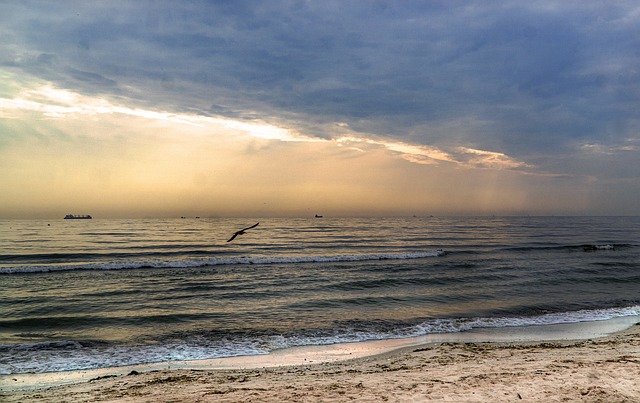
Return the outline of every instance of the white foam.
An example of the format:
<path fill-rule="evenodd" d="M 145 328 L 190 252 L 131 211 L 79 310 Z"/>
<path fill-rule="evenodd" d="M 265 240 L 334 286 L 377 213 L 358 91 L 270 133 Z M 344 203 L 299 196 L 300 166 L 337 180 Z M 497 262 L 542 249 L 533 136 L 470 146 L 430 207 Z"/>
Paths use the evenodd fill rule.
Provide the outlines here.
<path fill-rule="evenodd" d="M 270 350 L 310 345 L 320 345 L 390 339 L 418 337 L 427 335 L 459 333 L 477 329 L 504 328 L 567 324 L 602 321 L 621 317 L 640 316 L 640 305 L 631 307 L 575 311 L 573 312 L 553 313 L 530 317 L 515 317 L 478 318 L 430 319 L 419 324 L 386 332 L 360 331 L 346 331 L 337 335 L 316 337 L 312 336 L 302 336 L 285 338 L 281 337 L 270 338 L 268 344 Z"/>
<path fill-rule="evenodd" d="M 518 317 L 477 318 L 461 319 L 440 319 L 427 321 L 415 326 L 413 330 L 409 330 L 404 337 L 420 336 L 421 335 L 435 333 L 455 333 L 473 329 L 519 327 L 562 324 L 567 324 L 608 320 L 619 317 L 632 316 L 636 316 L 640 315 L 640 306 L 632 306 L 630 307 L 573 311 L 575 312 L 568 312 L 552 313 L 529 317 L 524 316 Z"/>
<path fill-rule="evenodd" d="M 104 349 L 92 347 L 85 347 L 74 341 L 63 341 L 27 344 L 15 346 L 0 345 L 0 350 L 9 354 L 0 354 L 0 374 L 56 372 L 166 362 L 212 359 L 231 357 L 265 355 L 277 350 L 299 347 L 328 345 L 379 340 L 402 339 L 429 336 L 455 334 L 485 329 L 524 328 L 534 326 L 572 324 L 601 321 L 625 317 L 640 317 L 640 305 L 627 307 L 547 314 L 529 317 L 466 318 L 450 319 L 431 319 L 416 325 L 383 332 L 340 329 L 339 333 L 328 335 L 299 335 L 287 336 L 275 335 L 258 338 L 249 338 L 242 340 L 207 340 L 203 338 L 177 343 L 137 346 L 121 346 Z M 3 356 L 12 358 L 3 360 Z"/>
<path fill-rule="evenodd" d="M 160 362 L 166 362 L 188 360 L 197 360 L 227 357 L 268 354 L 269 350 L 257 346 L 255 342 L 222 342 L 212 346 L 194 344 L 194 343 L 112 347 L 106 349 L 92 348 L 84 348 L 78 343 L 70 341 L 61 341 L 58 346 L 48 346 L 43 343 L 37 343 L 14 346 L 0 346 L 9 352 L 10 360 L 0 359 L 0 374 L 25 373 L 35 373 L 69 371 L 142 364 Z M 63 344 L 69 345 L 70 349 L 60 349 Z"/>

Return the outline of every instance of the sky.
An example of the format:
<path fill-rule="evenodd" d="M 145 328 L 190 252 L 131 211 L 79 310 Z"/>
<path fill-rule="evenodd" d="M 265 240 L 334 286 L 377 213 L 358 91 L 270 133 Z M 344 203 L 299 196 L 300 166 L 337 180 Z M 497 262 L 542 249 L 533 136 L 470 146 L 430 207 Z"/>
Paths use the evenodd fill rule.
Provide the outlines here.
<path fill-rule="evenodd" d="M 292 1 L 52 1 L 6 0 L 0 4 L 0 218 L 60 217 L 66 214 L 91 214 L 95 217 L 255 216 L 540 215 L 640 215 L 640 4 L 635 1 Z"/>

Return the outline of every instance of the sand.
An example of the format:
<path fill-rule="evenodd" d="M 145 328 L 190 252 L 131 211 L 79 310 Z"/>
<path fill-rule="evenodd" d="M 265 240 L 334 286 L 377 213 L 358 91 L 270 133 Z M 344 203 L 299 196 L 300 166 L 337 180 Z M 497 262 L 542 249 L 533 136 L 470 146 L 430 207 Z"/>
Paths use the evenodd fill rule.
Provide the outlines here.
<path fill-rule="evenodd" d="M 640 402 L 640 324 L 606 337 L 579 341 L 495 343 L 458 342 L 432 343 L 408 347 L 387 353 L 348 360 L 306 365 L 245 369 L 220 369 L 214 370 L 192 369 L 158 370 L 100 377 L 79 383 L 27 390 L 0 389 L 0 401 L 7 402 L 353 402 L 421 402 L 432 401 L 479 402 Z"/>

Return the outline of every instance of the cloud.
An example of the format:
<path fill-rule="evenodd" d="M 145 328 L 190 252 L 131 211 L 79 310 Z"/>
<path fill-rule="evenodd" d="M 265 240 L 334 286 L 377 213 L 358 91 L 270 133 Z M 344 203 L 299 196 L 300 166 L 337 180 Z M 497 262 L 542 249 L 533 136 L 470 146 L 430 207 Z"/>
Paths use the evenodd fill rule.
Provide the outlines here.
<path fill-rule="evenodd" d="M 447 163 L 466 168 L 503 169 L 507 169 L 530 168 L 531 167 L 523 162 L 517 161 L 510 157 L 502 153 L 473 149 L 465 147 L 458 147 L 447 151 L 434 147 L 430 147 L 399 142 L 394 142 L 382 140 L 377 140 L 369 138 L 345 137 L 341 137 L 335 140 L 340 145 L 344 145 L 350 148 L 364 152 L 367 146 L 380 146 L 400 156 L 407 161 L 418 164 L 437 165 L 440 163 Z"/>
<path fill-rule="evenodd" d="M 577 137 L 596 136 L 611 121 L 631 118 L 630 105 L 618 96 L 637 85 L 637 27 L 636 5 L 622 2 L 610 5 L 539 2 L 464 3 L 446 6 L 420 2 L 389 4 L 373 2 L 193 2 L 186 5 L 115 2 L 110 5 L 91 5 L 83 2 L 37 8 L 29 3 L 2 6 L 13 11 L 5 21 L 15 40 L 4 47 L 14 49 L 12 63 L 83 92 L 119 94 L 139 103 L 151 103 L 170 110 L 228 113 L 267 121 L 284 116 L 299 129 L 326 138 L 333 136 L 322 127 L 337 121 L 348 122 L 354 130 L 406 140 L 425 145 L 451 144 L 451 134 L 427 130 L 417 134 L 416 127 L 443 126 L 465 119 L 470 125 L 458 142 L 524 157 L 532 150 L 548 150 L 549 139 L 554 138 L 554 150 L 563 147 Z M 470 116 L 482 116 L 483 126 L 474 126 Z M 27 46 L 16 47 L 19 38 Z"/>
<path fill-rule="evenodd" d="M 136 108 L 132 108 L 114 103 L 104 98 L 88 96 L 54 87 L 50 84 L 42 84 L 30 89 L 24 89 L 12 98 L 0 98 L 0 115 L 11 118 L 14 112 L 39 112 L 44 118 L 61 119 L 72 115 L 97 116 L 114 114 L 161 122 L 163 121 L 180 126 L 185 125 L 214 128 L 221 127 L 238 130 L 260 139 L 297 142 L 326 142 L 327 140 L 306 136 L 288 129 L 261 122 L 209 117 L 193 114 L 181 114 Z M 525 163 L 516 161 L 502 153 L 459 147 L 448 152 L 438 148 L 373 138 L 344 136 L 334 139 L 338 146 L 344 146 L 364 152 L 364 148 L 380 146 L 410 162 L 420 164 L 436 164 L 440 162 L 446 162 L 468 167 L 480 168 L 509 169 L 528 167 Z M 340 124 L 344 132 L 348 131 L 348 125 Z"/>

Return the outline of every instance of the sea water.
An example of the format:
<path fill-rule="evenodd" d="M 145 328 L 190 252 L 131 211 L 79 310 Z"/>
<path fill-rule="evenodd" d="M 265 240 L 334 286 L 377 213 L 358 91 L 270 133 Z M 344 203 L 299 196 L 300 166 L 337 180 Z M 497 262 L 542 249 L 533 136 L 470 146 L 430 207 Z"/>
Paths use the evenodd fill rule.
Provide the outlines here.
<path fill-rule="evenodd" d="M 78 370 L 150 363 L 261 355 L 283 348 L 414 337 L 536 325 L 551 325 L 640 316 L 640 217 L 415 217 L 356 219 L 330 218 L 286 219 L 186 219 L 0 220 L 0 375 Z M 259 226 L 227 243 L 233 232 L 258 222 Z"/>

